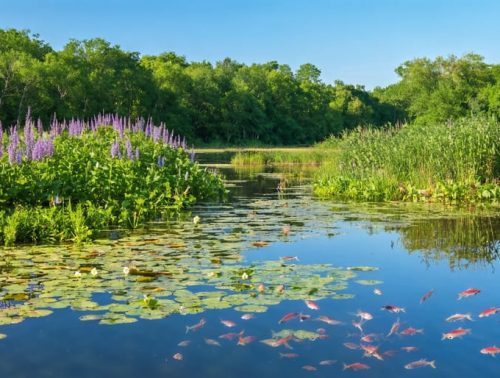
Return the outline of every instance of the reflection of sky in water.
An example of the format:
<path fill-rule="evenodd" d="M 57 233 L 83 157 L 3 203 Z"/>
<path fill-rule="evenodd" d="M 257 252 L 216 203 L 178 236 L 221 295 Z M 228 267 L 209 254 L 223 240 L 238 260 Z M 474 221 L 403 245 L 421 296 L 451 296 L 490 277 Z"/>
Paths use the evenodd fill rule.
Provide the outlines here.
<path fill-rule="evenodd" d="M 239 206 L 200 207 L 195 211 L 201 215 L 202 223 L 198 230 L 189 222 L 171 225 L 166 233 L 149 236 L 161 242 L 149 246 L 139 240 L 138 245 L 117 247 L 101 246 L 86 248 L 74 257 L 79 248 L 64 248 L 64 261 L 71 269 L 64 270 L 62 262 L 39 261 L 40 265 L 58 266 L 67 275 L 58 283 L 72 282 L 73 269 L 84 264 L 98 264 L 102 271 L 114 269 L 122 281 L 121 267 L 126 263 L 157 271 L 165 258 L 177 259 L 167 268 L 196 266 L 195 273 L 211 269 L 217 257 L 216 266 L 228 268 L 235 263 L 240 268 L 267 260 L 278 260 L 280 256 L 299 256 L 298 265 L 331 264 L 336 267 L 377 266 L 379 271 L 358 272 L 342 293 L 355 295 L 354 299 L 341 300 L 319 299 L 320 311 L 309 310 L 302 300 L 286 300 L 269 307 L 266 313 L 257 313 L 255 319 L 244 321 L 234 309 L 210 310 L 194 315 L 173 315 L 157 320 L 140 320 L 132 324 L 100 325 L 95 321 L 80 322 L 79 317 L 88 312 L 59 309 L 47 317 L 27 319 L 20 324 L 0 325 L 0 332 L 9 336 L 0 342 L 0 376 L 17 377 L 165 376 L 172 377 L 274 377 L 278 374 L 292 377 L 327 376 L 399 377 L 404 375 L 438 377 L 495 377 L 498 373 L 498 360 L 478 353 L 481 348 L 500 343 L 500 314 L 479 320 L 476 315 L 487 307 L 500 306 L 500 297 L 495 270 L 499 266 L 496 261 L 451 269 L 447 256 L 455 251 L 453 243 L 477 242 L 476 234 L 498 239 L 498 220 L 493 219 L 491 230 L 481 224 L 471 231 L 464 226 L 447 225 L 436 238 L 450 237 L 449 252 L 429 255 L 432 245 L 445 246 L 442 240 L 434 244 L 425 241 L 425 234 L 406 228 L 411 222 L 404 211 L 394 209 L 379 211 L 337 206 L 335 218 L 331 212 L 332 204 L 311 200 L 307 194 L 297 197 L 280 199 L 272 191 L 279 178 L 254 179 L 251 189 L 258 193 L 273 193 L 267 196 L 238 191 Z M 342 344 L 346 342 L 360 342 L 355 329 L 350 323 L 358 309 L 371 312 L 375 318 L 365 324 L 365 332 L 385 336 L 398 316 L 379 309 L 385 303 L 406 307 L 406 313 L 399 315 L 403 327 L 424 328 L 424 335 L 383 337 L 375 343 L 382 351 L 399 350 L 398 354 L 383 361 L 363 357 L 359 350 L 348 350 Z M 272 337 L 271 330 L 300 329 L 314 331 L 319 327 L 325 328 L 330 337 L 325 340 L 290 342 L 293 351 L 282 348 L 272 348 L 258 342 L 242 347 L 223 339 L 220 348 L 204 344 L 204 338 L 217 339 L 220 334 L 245 330 L 245 334 L 264 339 Z M 210 290 L 210 282 L 179 271 L 175 277 L 160 277 L 150 283 L 136 284 L 134 294 L 140 295 L 145 286 L 178 289 L 175 279 L 193 280 L 184 285 L 194 292 Z M 277 320 L 292 310 L 314 316 L 325 315 L 343 321 L 344 325 L 332 326 L 316 321 L 292 321 L 280 325 Z M 110 272 L 109 279 L 102 278 L 90 299 L 101 305 L 113 300 L 111 296 L 116 280 Z M 436 359 L 437 369 L 425 368 L 409 371 L 403 365 L 420 358 Z M 441 341 L 441 334 L 460 326 L 472 329 L 472 333 L 460 339 Z M 476 321 L 471 323 L 446 323 L 443 319 L 457 312 L 471 312 Z M 342 363 L 362 362 L 372 366 L 367 372 L 342 371 Z M 0 283 L 2 287 L 16 279 L 5 262 L 0 265 Z M 457 293 L 469 287 L 479 287 L 482 291 L 479 295 L 458 301 Z M 197 323 L 202 316 L 208 323 L 198 332 L 185 335 L 185 326 Z M 439 210 L 417 215 L 420 219 L 431 218 L 439 230 Z M 251 241 L 267 240 L 271 244 L 264 248 L 251 248 Z M 383 281 L 381 285 L 369 286 L 354 282 L 361 279 Z M 420 297 L 430 289 L 436 291 L 424 305 L 419 303 Z M 280 235 L 281 226 L 292 223 L 290 237 Z M 234 320 L 238 326 L 230 329 L 220 324 L 220 319 Z M 300 355 L 295 359 L 279 358 L 279 352 L 294 352 Z M 408 345 L 420 348 L 414 353 L 402 352 L 399 348 Z M 333 366 L 318 366 L 319 360 L 339 360 Z M 303 371 L 301 367 L 308 364 L 316 366 L 318 373 Z M 175 345 L 183 339 L 193 340 L 188 347 L 182 348 Z M 184 361 L 175 361 L 170 357 L 177 352 L 183 353 Z M 373 295 L 373 287 L 383 290 L 383 296 Z M 242 250 L 243 262 L 233 259 Z M 342 221 L 346 214 L 357 221 Z M 410 247 L 416 251 L 408 255 L 406 247 Z M 187 258 L 189 254 L 197 256 L 191 261 Z M 295 298 L 307 298 L 303 292 Z M 366 218 L 378 221 L 359 221 Z"/>

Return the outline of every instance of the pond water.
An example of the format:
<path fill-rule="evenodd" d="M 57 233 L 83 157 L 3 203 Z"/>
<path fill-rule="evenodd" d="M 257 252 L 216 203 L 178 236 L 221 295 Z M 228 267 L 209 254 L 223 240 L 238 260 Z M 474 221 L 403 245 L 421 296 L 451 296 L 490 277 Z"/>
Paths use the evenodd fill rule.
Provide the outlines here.
<path fill-rule="evenodd" d="M 135 377 L 275 377 L 278 373 L 291 377 L 324 376 L 403 377 L 496 377 L 500 368 L 500 359 L 479 352 L 484 348 L 500 344 L 500 313 L 479 317 L 485 309 L 500 307 L 500 281 L 497 275 L 500 232 L 500 217 L 491 211 L 471 214 L 463 210 L 420 204 L 351 204 L 317 200 L 310 195 L 309 172 L 235 171 L 223 164 L 227 159 L 202 156 L 202 160 L 219 163 L 232 194 L 228 203 L 199 205 L 178 220 L 152 224 L 142 233 L 128 235 L 115 230 L 93 245 L 35 246 L 0 249 L 0 377 L 97 377 L 106 376 Z M 469 314 L 472 320 L 446 321 L 453 314 Z M 436 365 L 411 368 L 408 364 L 423 359 Z M 459 293 L 474 287 L 481 291 L 458 300 Z M 399 329 L 389 336 L 392 325 L 399 322 Z M 462 328 L 457 332 L 442 340 L 443 334 Z"/>

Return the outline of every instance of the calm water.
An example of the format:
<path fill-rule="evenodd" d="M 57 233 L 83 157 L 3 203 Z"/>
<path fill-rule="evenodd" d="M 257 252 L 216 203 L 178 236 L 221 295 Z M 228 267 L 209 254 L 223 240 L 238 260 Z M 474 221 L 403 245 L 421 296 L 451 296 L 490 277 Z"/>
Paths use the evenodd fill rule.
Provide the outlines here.
<path fill-rule="evenodd" d="M 499 216 L 470 216 L 451 209 L 422 205 L 355 205 L 316 200 L 310 197 L 307 175 L 266 172 L 237 172 L 222 167 L 233 195 L 229 203 L 198 206 L 182 220 L 151 225 L 146 233 L 128 236 L 115 231 L 108 234 L 111 238 L 90 246 L 42 246 L 2 250 L 0 265 L 0 333 L 7 336 L 0 341 L 0 377 L 106 377 L 274 377 L 278 374 L 293 377 L 315 376 L 412 377 L 498 377 L 500 359 L 479 353 L 482 348 L 500 344 L 500 314 L 479 318 L 480 311 L 500 305 L 500 281 L 497 274 L 500 232 Z M 383 361 L 345 347 L 344 343 L 375 345 Z M 243 346 L 218 336 L 243 331 L 257 340 Z M 409 327 L 424 331 L 415 335 L 386 335 L 398 317 L 401 323 L 400 332 Z M 374 316 L 363 323 L 363 335 L 351 324 L 360 309 Z M 408 371 L 404 365 L 422 358 L 435 361 L 436 369 L 427 366 Z M 461 326 L 471 332 L 454 340 L 441 340 L 443 334 Z M 450 323 L 444 320 L 454 313 L 470 313 L 474 321 Z M 470 287 L 482 290 L 479 294 L 457 301 L 458 293 Z M 277 323 L 286 313 L 300 313 L 308 319 Z M 343 364 L 364 363 L 371 369 L 361 371 L 343 370 Z M 381 310 L 382 305 L 402 306 L 406 312 L 397 314 Z M 315 319 L 325 315 L 342 323 L 333 326 Z M 288 337 L 276 348 L 260 341 Z M 204 327 L 186 334 L 186 326 L 194 326 L 204 319 Z M 314 300 L 320 310 L 309 309 L 303 300 Z M 420 298 L 433 288 L 434 294 L 422 304 Z M 228 329 L 220 320 L 230 320 L 236 325 Z M 294 358 L 281 357 L 280 352 L 297 354 Z M 197 226 L 191 220 L 196 214 L 202 219 Z M 336 360 L 331 366 L 318 364 L 325 360 Z M 415 352 L 402 351 L 405 346 L 416 347 Z M 252 319 L 242 320 L 242 314 L 254 314 Z M 316 367 L 317 372 L 303 369 L 305 365 Z M 282 261 L 285 255 L 299 260 Z M 373 341 L 359 341 L 367 334 Z M 279 183 L 286 190 L 276 192 Z M 181 352 L 183 360 L 172 358 Z M 187 346 L 177 345 L 188 340 Z"/>

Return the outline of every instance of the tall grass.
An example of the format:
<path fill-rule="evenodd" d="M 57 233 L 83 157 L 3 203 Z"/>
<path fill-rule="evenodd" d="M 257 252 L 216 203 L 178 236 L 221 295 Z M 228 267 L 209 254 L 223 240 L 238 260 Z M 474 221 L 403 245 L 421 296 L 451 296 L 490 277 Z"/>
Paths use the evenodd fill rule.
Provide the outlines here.
<path fill-rule="evenodd" d="M 237 152 L 231 160 L 231 164 L 236 167 L 247 166 L 265 166 L 294 165 L 319 165 L 324 161 L 331 158 L 331 155 L 335 152 L 327 148 L 321 148 L 311 147 L 313 148 L 287 149 L 275 149 L 252 151 L 252 150 Z"/>
<path fill-rule="evenodd" d="M 383 129 L 360 128 L 345 134 L 339 139 L 327 140 L 326 145 L 335 145 L 338 151 L 324 166 L 316 178 L 314 186 L 315 193 L 322 196 L 339 196 L 353 199 L 372 200 L 400 200 L 439 199 L 455 201 L 470 200 L 495 200 L 500 198 L 499 180 L 500 170 L 500 124 L 492 119 L 478 118 L 467 118 L 452 123 L 425 125 L 407 124 L 402 126 Z"/>

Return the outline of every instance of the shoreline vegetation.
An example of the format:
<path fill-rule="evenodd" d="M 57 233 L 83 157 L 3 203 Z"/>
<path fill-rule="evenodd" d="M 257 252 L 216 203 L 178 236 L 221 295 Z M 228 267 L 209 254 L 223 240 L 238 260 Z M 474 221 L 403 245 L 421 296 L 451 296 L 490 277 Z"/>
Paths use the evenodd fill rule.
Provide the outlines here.
<path fill-rule="evenodd" d="M 63 242 L 69 241 L 82 242 L 93 238 L 102 230 L 111 227 L 136 228 L 151 220 L 163 219 L 183 208 L 201 200 L 223 198 L 225 191 L 221 177 L 199 166 L 194 160 L 194 152 L 188 154 L 185 140 L 169 131 L 163 124 L 156 126 L 150 121 L 139 119 L 134 122 L 129 118 L 110 115 L 99 115 L 86 122 L 75 120 L 68 122 L 53 121 L 49 130 L 45 130 L 39 121 L 36 125 L 28 115 L 23 130 L 14 125 L 6 132 L 0 131 L 0 242 L 6 245 L 18 243 Z"/>

